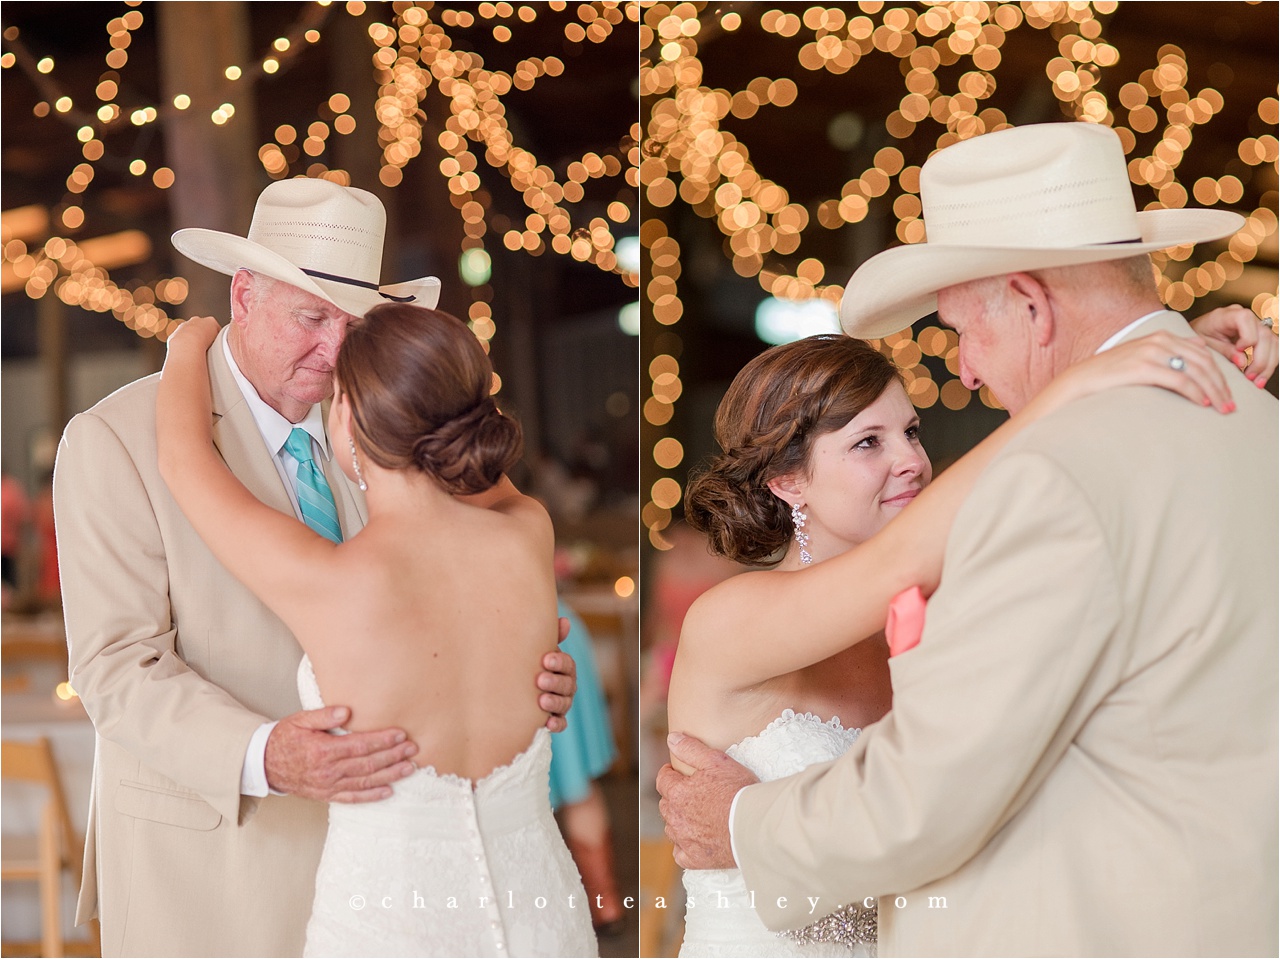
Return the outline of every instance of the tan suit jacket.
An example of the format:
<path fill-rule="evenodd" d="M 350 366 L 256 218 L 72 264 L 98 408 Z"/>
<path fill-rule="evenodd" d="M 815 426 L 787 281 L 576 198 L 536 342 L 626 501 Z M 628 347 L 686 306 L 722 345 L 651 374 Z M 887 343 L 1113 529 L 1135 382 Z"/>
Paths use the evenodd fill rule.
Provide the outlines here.
<path fill-rule="evenodd" d="M 54 502 L 72 682 L 95 725 L 97 750 L 78 922 L 100 914 L 104 956 L 300 956 L 326 824 L 325 805 L 289 797 L 246 798 L 239 793 L 242 766 L 250 736 L 259 725 L 300 709 L 294 678 L 302 652 L 286 626 L 215 560 L 173 501 L 157 469 L 155 426 L 157 375 L 124 387 L 69 423 L 59 449 L 54 482 Z M 216 448 L 232 470 L 261 501 L 293 516 L 287 493 L 222 352 L 224 331 L 209 353 Z M 364 525 L 364 505 L 331 458 L 325 467 L 344 531 L 350 535 Z"/>
<path fill-rule="evenodd" d="M 879 896 L 881 955 L 1277 955 L 1277 402 L 1230 371 L 1238 411 L 1225 417 L 1156 388 L 1122 388 L 1084 399 L 1027 429 L 988 467 L 957 517 L 921 644 L 891 661 L 895 706 L 839 760 L 742 792 L 735 815 L 733 841 L 764 921 L 775 929 L 806 925 L 810 895 L 829 907 Z M 1164 312 L 1132 333 L 1190 330 L 1178 315 Z"/>

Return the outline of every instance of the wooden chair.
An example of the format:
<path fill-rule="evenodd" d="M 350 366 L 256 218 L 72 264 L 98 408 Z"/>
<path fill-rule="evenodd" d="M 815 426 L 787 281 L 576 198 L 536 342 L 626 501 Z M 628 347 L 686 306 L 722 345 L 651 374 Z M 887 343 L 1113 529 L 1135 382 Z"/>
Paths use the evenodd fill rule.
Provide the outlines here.
<path fill-rule="evenodd" d="M 0 853 L 0 877 L 4 880 L 25 880 L 39 883 L 42 933 L 37 954 L 44 956 L 64 956 L 67 945 L 73 945 L 77 954 L 101 955 L 95 927 L 89 943 L 66 944 L 62 935 L 61 906 L 62 872 L 68 870 L 78 886 L 81 877 L 83 845 L 73 828 L 49 741 L 43 737 L 31 742 L 4 740 L 0 745 L 0 766 L 3 780 L 33 783 L 45 788 L 47 798 L 41 811 L 39 830 L 35 836 L 5 835 Z M 4 941 L 4 955 L 28 954 L 35 944 Z"/>
<path fill-rule="evenodd" d="M 52 641 L 47 638 L 10 638 L 11 628 L 0 642 L 0 693 L 21 693 L 29 691 L 33 684 L 33 673 L 38 672 L 45 676 L 56 675 L 58 679 L 66 680 L 68 673 L 68 660 L 65 642 Z"/>
<path fill-rule="evenodd" d="M 32 685 L 30 676 L 26 674 L 18 674 L 12 676 L 4 675 L 0 675 L 0 694 L 23 693 L 30 691 Z"/>
<path fill-rule="evenodd" d="M 50 663 L 60 665 L 65 672 L 67 666 L 68 654 L 65 642 L 45 637 L 35 638 L 27 636 L 11 637 L 7 634 L 0 643 L 0 661 L 7 665 L 26 663 Z"/>
<path fill-rule="evenodd" d="M 644 957 L 669 957 L 677 955 L 683 937 L 685 901 L 680 868 L 675 864 L 671 843 L 663 836 L 646 838 L 642 836 L 639 843 L 640 895 L 640 927 L 639 956 Z M 654 906 L 657 897 L 663 897 L 666 908 L 659 909 Z"/>

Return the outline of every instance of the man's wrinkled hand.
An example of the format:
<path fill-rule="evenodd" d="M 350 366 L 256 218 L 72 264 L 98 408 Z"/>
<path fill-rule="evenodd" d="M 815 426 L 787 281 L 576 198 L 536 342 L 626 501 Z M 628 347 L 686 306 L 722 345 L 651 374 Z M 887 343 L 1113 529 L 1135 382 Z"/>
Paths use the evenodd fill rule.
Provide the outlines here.
<path fill-rule="evenodd" d="M 690 774 L 683 774 L 667 763 L 658 773 L 657 788 L 662 797 L 659 807 L 666 824 L 665 831 L 674 848 L 674 860 L 684 869 L 721 869 L 735 867 L 729 835 L 729 812 L 735 796 L 741 789 L 758 781 L 751 772 L 722 753 L 707 746 L 698 739 L 674 731 L 667 738 L 672 758 L 695 770 Z"/>
<path fill-rule="evenodd" d="M 268 784 L 274 791 L 324 802 L 368 802 L 389 798 L 392 793 L 391 784 L 413 773 L 416 768 L 409 760 L 417 751 L 416 745 L 408 741 L 404 731 L 397 728 L 332 736 L 327 730 L 339 727 L 350 718 L 346 707 L 328 707 L 323 709 L 302 711 L 286 717 L 276 724 L 267 740 L 264 761 Z"/>
<path fill-rule="evenodd" d="M 543 691 L 539 697 L 539 707 L 549 715 L 546 726 L 553 733 L 562 731 L 567 727 L 566 717 L 577 689 L 576 676 L 576 664 L 570 655 L 561 651 L 554 651 L 545 655 L 542 661 L 543 671 L 539 673 L 536 681 L 539 689 Z M 569 620 L 562 617 L 558 621 L 558 644 L 564 642 L 570 630 Z"/>

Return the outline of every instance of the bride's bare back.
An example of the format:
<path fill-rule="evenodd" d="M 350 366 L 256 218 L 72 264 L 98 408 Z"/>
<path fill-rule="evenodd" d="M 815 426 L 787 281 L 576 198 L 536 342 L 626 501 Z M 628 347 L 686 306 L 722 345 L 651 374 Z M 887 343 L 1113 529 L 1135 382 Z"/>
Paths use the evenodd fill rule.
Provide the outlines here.
<path fill-rule="evenodd" d="M 308 652 L 325 702 L 351 708 L 350 729 L 357 731 L 399 727 L 419 745 L 418 763 L 474 780 L 516 757 L 546 720 L 530 677 L 538 672 L 542 655 L 555 644 L 556 605 L 550 521 L 538 503 L 517 495 L 492 510 L 441 496 L 430 511 L 375 513 L 363 531 L 334 551 L 333 588 L 310 606 L 296 606 L 284 616 Z"/>
<path fill-rule="evenodd" d="M 335 396 L 329 411 L 328 438 L 336 449 L 351 451 L 338 461 L 349 479 L 367 490 L 368 521 L 363 531 L 340 543 L 259 502 L 222 463 L 210 442 L 212 416 L 206 355 L 219 326 L 207 317 L 187 322 L 171 339 L 156 406 L 159 468 L 179 505 L 215 556 L 288 625 L 309 656 L 324 702 L 350 709 L 348 728 L 356 732 L 401 728 L 417 743 L 419 763 L 465 778 L 479 779 L 526 748 L 544 719 L 531 678 L 556 639 L 552 526 L 538 503 L 519 494 L 504 475 L 520 456 L 520 427 L 500 412 L 490 394 L 493 372 L 485 352 L 466 325 L 451 315 L 402 304 L 384 304 L 349 324 L 335 368 Z M 278 325 L 301 322 L 293 314 L 269 315 L 261 322 Z M 312 490 L 322 506 L 328 492 Z"/>

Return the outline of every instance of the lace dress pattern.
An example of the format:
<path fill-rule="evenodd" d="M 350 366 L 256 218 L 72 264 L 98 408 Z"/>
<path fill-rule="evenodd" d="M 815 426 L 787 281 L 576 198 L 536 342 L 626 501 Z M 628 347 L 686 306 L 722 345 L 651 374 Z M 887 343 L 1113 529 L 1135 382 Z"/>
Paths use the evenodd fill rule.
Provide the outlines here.
<path fill-rule="evenodd" d="M 824 957 L 875 956 L 875 910 L 865 910 L 857 905 L 818 917 L 809 927 L 782 934 L 771 932 L 758 917 L 752 905 L 753 897 L 739 869 L 685 871 L 683 879 L 690 906 L 686 910 L 685 938 L 679 955 L 686 957 Z M 839 758 L 856 740 L 860 730 L 844 728 L 837 716 L 826 722 L 814 715 L 787 709 L 759 733 L 728 747 L 726 754 L 749 769 L 763 782 L 790 776 L 811 765 Z"/>
<path fill-rule="evenodd" d="M 371 804 L 330 804 L 328 833 L 316 879 L 316 890 L 304 951 L 305 956 L 593 956 L 598 954 L 584 888 L 552 815 L 549 800 L 550 735 L 544 727 L 535 734 L 529 747 L 508 763 L 476 782 L 426 767 L 395 784 L 392 798 Z M 324 706 L 307 657 L 299 666 L 298 685 L 304 709 Z"/>

